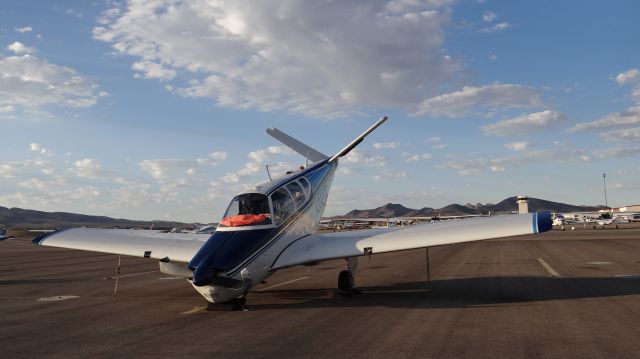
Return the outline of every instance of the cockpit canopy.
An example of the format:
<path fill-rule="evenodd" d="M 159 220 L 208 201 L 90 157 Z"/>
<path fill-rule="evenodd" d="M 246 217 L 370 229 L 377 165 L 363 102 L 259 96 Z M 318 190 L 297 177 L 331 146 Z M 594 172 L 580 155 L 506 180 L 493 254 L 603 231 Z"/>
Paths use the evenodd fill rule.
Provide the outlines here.
<path fill-rule="evenodd" d="M 288 219 L 310 199 L 311 195 L 311 188 L 307 178 L 301 177 L 283 185 L 271 193 L 269 197 L 260 193 L 246 193 L 236 196 L 231 202 L 222 220 L 219 224 L 220 227 L 231 227 L 273 225 L 278 226 Z"/>
<path fill-rule="evenodd" d="M 271 213 L 267 196 L 263 194 L 255 193 L 247 193 L 236 196 L 231 202 L 222 220 L 219 225 L 223 227 L 231 227 L 263 225 L 267 225 L 272 224 L 271 217 Z"/>

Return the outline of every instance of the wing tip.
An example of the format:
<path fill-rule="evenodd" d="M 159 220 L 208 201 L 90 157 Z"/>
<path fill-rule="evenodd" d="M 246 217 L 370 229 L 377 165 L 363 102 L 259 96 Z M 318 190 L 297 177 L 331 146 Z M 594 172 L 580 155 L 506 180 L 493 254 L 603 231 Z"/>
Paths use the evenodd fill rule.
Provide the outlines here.
<path fill-rule="evenodd" d="M 538 230 L 534 233 L 541 233 L 546 232 L 552 229 L 552 223 L 553 223 L 552 219 L 551 212 L 546 211 L 544 212 L 538 212 L 534 213 L 534 217 L 536 222 L 534 228 Z"/>

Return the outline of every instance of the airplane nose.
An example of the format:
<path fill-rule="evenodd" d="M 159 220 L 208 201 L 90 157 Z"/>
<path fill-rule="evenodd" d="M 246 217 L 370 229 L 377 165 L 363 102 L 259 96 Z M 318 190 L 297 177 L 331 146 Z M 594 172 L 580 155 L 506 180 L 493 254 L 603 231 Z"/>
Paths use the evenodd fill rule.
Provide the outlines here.
<path fill-rule="evenodd" d="M 211 278 L 215 276 L 215 271 L 211 268 L 207 266 L 203 265 L 198 265 L 193 272 L 193 284 L 196 286 L 203 286 L 207 285 L 211 283 Z"/>

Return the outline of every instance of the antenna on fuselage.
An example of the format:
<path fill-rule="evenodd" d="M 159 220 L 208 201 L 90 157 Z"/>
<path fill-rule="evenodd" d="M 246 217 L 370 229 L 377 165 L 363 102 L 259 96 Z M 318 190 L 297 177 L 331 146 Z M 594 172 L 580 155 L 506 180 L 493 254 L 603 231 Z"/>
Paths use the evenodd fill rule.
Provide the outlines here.
<path fill-rule="evenodd" d="M 269 170 L 269 165 L 265 165 L 269 180 L 269 181 L 273 181 L 272 180 Z"/>

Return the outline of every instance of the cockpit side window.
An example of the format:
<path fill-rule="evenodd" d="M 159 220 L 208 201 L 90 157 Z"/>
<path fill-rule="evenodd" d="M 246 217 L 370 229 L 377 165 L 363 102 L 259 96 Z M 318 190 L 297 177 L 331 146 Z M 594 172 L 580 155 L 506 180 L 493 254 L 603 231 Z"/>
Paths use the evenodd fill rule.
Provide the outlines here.
<path fill-rule="evenodd" d="M 294 203 L 292 198 L 288 191 L 284 188 L 280 188 L 271 195 L 271 200 L 273 208 L 275 224 L 279 225 L 288 219 L 294 212 Z"/>
<path fill-rule="evenodd" d="M 264 225 L 272 224 L 268 199 L 264 194 L 254 193 L 247 193 L 236 196 L 232 201 L 219 225 L 223 227 L 230 227 Z"/>
<path fill-rule="evenodd" d="M 308 197 L 312 196 L 311 195 L 310 190 L 310 185 L 307 179 L 303 177 L 300 177 L 298 180 L 306 192 Z"/>
<path fill-rule="evenodd" d="M 289 191 L 293 197 L 293 200 L 297 208 L 299 208 L 305 203 L 306 199 L 306 195 L 301 186 L 298 182 L 294 181 L 295 182 L 290 182 L 286 187 Z"/>

